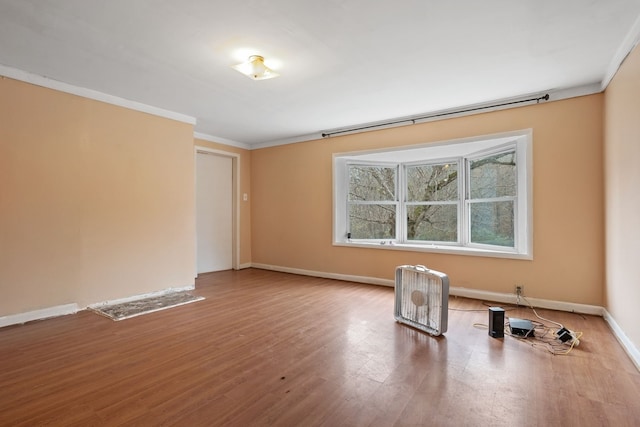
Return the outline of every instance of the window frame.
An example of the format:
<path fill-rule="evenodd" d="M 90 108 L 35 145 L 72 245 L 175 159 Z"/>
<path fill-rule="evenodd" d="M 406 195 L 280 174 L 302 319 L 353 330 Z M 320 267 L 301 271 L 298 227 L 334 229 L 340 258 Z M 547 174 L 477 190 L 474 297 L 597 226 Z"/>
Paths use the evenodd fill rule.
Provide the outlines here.
<path fill-rule="evenodd" d="M 402 232 L 403 244 L 441 245 L 450 246 L 460 246 L 461 242 L 463 218 L 463 199 L 461 196 L 463 189 L 463 184 L 464 174 L 461 170 L 464 164 L 459 156 L 456 158 L 441 158 L 400 163 L 399 167 L 403 172 L 402 193 L 405 197 L 400 207 L 402 218 L 401 224 Z M 457 183 L 457 192 L 458 196 L 455 202 L 445 201 L 436 201 L 419 203 L 407 201 L 408 192 L 406 184 L 407 178 L 407 169 L 411 167 L 436 165 L 449 163 L 456 163 L 458 172 Z M 456 235 L 456 241 L 416 240 L 408 240 L 407 205 L 417 205 L 419 204 L 442 205 L 456 205 L 456 222 L 457 226 Z"/>
<path fill-rule="evenodd" d="M 523 259 L 533 259 L 533 160 L 532 151 L 533 141 L 531 129 L 425 144 L 377 150 L 343 153 L 334 153 L 333 158 L 333 246 L 343 246 L 402 250 Z M 468 161 L 508 151 L 512 148 L 516 151 L 516 192 L 514 204 L 514 248 L 471 242 L 470 226 L 470 214 Z M 412 166 L 433 164 L 452 163 L 455 159 L 458 163 L 458 210 L 457 214 L 458 238 L 457 242 L 407 240 L 407 209 L 406 168 Z M 396 239 L 349 239 L 346 235 L 349 222 L 347 201 L 349 180 L 349 166 L 354 164 L 369 166 L 390 166 L 397 165 L 396 176 Z M 427 153 L 424 158 L 415 159 L 414 152 Z M 461 150 L 467 150 L 465 154 L 445 155 Z M 405 159 L 402 161 L 395 161 L 396 157 Z M 437 157 L 428 153 L 438 153 Z"/>
<path fill-rule="evenodd" d="M 471 205 L 475 203 L 480 203 L 506 201 L 513 201 L 514 207 L 514 247 L 499 247 L 504 251 L 517 253 L 519 228 L 518 225 L 519 218 L 518 211 L 518 198 L 520 191 L 519 160 L 517 145 L 514 141 L 506 144 L 500 145 L 487 150 L 476 152 L 468 156 L 464 159 L 465 177 L 464 212 L 467 218 L 464 224 L 466 242 L 469 247 L 491 250 L 495 250 L 498 245 L 492 245 L 474 242 L 472 241 L 471 230 Z M 489 157 L 500 154 L 511 152 L 513 150 L 516 160 L 516 187 L 515 196 L 507 196 L 488 198 L 471 198 L 471 178 L 470 165 L 472 161 Z"/>
<path fill-rule="evenodd" d="M 378 243 L 391 240 L 397 240 L 397 237 L 400 230 L 398 226 L 398 216 L 400 212 L 399 206 L 401 205 L 398 195 L 399 189 L 399 169 L 397 164 L 390 162 L 347 162 L 346 169 L 346 179 L 345 179 L 347 190 L 345 216 L 347 233 L 350 233 L 349 207 L 352 205 L 395 205 L 396 216 L 395 239 L 366 239 L 348 238 L 352 241 L 373 242 Z M 367 202 L 353 201 L 349 201 L 350 168 L 351 166 L 370 167 L 382 167 L 395 169 L 395 182 L 394 201 L 365 201 Z"/>

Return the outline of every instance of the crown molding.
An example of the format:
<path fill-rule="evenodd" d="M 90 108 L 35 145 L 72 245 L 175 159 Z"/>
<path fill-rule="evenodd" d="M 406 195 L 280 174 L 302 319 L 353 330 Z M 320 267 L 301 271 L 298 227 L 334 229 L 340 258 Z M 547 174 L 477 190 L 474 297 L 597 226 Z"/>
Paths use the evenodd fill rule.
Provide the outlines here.
<path fill-rule="evenodd" d="M 194 138 L 196 138 L 205 141 L 231 146 L 238 148 L 250 150 L 252 146 L 248 144 L 216 136 L 203 133 L 199 132 L 193 132 Z"/>
<path fill-rule="evenodd" d="M 601 91 L 605 90 L 615 75 L 626 58 L 640 41 L 640 17 L 639 15 L 614 55 L 608 67 L 605 75 L 601 83 Z"/>
<path fill-rule="evenodd" d="M 0 64 L 0 75 L 5 77 L 43 87 L 78 96 L 133 110 L 193 125 L 196 125 L 196 119 L 190 116 L 118 97 L 94 90 L 81 87 L 66 83 L 18 69 Z"/>
<path fill-rule="evenodd" d="M 252 149 L 257 149 L 266 148 L 283 145 L 287 145 L 296 143 L 301 142 L 305 142 L 322 139 L 322 134 L 323 133 L 319 132 L 314 133 L 292 137 L 260 143 L 252 145 Z"/>
<path fill-rule="evenodd" d="M 141 112 L 190 124 L 195 126 L 197 121 L 194 117 L 129 100 L 86 88 L 76 86 L 18 69 L 0 64 L 0 76 L 6 77 L 43 87 L 59 91 Z M 549 102 L 602 92 L 614 75 L 626 56 L 640 40 L 640 17 L 639 17 L 615 56 L 610 66 L 606 78 L 600 83 L 594 83 L 576 87 L 554 89 L 540 92 L 546 92 L 550 94 Z M 344 129 L 334 129 L 254 144 L 245 143 L 200 132 L 193 132 L 194 138 L 248 150 L 258 149 L 323 139 L 322 134 Z M 416 120 L 416 116 L 392 118 L 385 121 L 405 121 L 401 124 L 385 125 L 380 122 L 372 122 L 356 124 L 349 128 L 374 127 L 370 129 L 343 133 L 343 135 L 419 123 L 469 115 L 516 107 L 518 105 L 489 108 L 472 112 L 455 112 L 466 108 L 462 107 L 456 109 L 435 111 L 423 114 L 437 116 L 443 113 L 450 114 L 446 117 L 438 117 Z M 498 103 L 516 98 L 494 100 L 490 103 L 473 105 L 474 107 Z"/>
<path fill-rule="evenodd" d="M 602 90 L 599 81 L 584 85 L 564 88 L 556 88 L 516 97 L 498 99 L 488 102 L 458 107 L 453 109 L 439 110 L 425 113 L 418 115 L 391 118 L 381 121 L 361 123 L 346 127 L 330 129 L 324 131 L 290 138 L 251 145 L 251 149 L 258 149 L 309 141 L 333 138 L 346 135 L 412 125 L 489 112 L 534 105 L 534 102 L 519 104 L 510 104 L 516 101 L 545 93 L 549 95 L 549 99 L 544 103 L 600 93 Z M 338 131 L 341 135 L 324 137 L 323 134 L 330 134 Z"/>

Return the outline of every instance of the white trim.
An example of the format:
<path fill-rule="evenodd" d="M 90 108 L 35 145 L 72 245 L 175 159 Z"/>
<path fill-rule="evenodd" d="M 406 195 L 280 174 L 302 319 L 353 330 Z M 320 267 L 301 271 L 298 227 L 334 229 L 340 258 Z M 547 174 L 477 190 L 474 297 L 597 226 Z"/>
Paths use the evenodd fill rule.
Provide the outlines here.
<path fill-rule="evenodd" d="M 534 260 L 532 252 L 528 254 L 520 254 L 513 252 L 500 251 L 481 248 L 456 246 L 452 245 L 451 246 L 430 244 L 405 244 L 397 243 L 389 244 L 387 239 L 386 241 L 378 241 L 369 243 L 361 242 L 333 242 L 332 245 L 338 247 L 362 248 L 380 250 L 388 250 L 407 251 L 429 253 L 435 253 L 455 255 L 510 259 L 529 260 Z"/>
<path fill-rule="evenodd" d="M 596 82 L 592 83 L 573 87 L 558 89 L 549 92 L 550 96 L 549 102 L 562 100 L 591 95 L 596 94 L 602 92 L 601 86 L 600 82 Z"/>
<path fill-rule="evenodd" d="M 385 279 L 314 271 L 256 263 L 252 263 L 253 268 L 296 274 L 317 277 L 348 281 L 360 283 L 394 287 L 396 282 L 392 279 Z M 602 316 L 604 309 L 599 306 L 527 297 L 526 298 L 534 307 L 593 315 Z M 453 296 L 458 296 L 487 301 L 513 304 L 517 303 L 515 294 L 493 292 L 459 287 L 450 287 L 449 293 Z"/>
<path fill-rule="evenodd" d="M 630 358 L 638 370 L 640 371 L 640 351 L 634 344 L 627 336 L 622 329 L 611 315 L 606 309 L 603 309 L 603 315 L 604 319 L 612 330 L 614 335 Z"/>
<path fill-rule="evenodd" d="M 129 302 L 137 300 L 159 296 L 164 295 L 171 293 L 182 292 L 191 290 L 195 289 L 195 284 L 189 286 L 173 288 L 168 288 L 161 290 L 143 294 L 134 295 L 132 296 L 99 302 L 88 305 L 86 308 L 95 308 L 104 306 L 117 304 Z"/>
<path fill-rule="evenodd" d="M 613 57 L 600 84 L 600 90 L 603 91 L 607 88 L 609 84 L 616 74 L 622 64 L 631 51 L 633 50 L 640 40 L 640 16 L 638 16 Z"/>
<path fill-rule="evenodd" d="M 251 145 L 236 141 L 199 132 L 193 132 L 194 138 L 196 138 L 205 141 L 222 144 L 222 145 L 226 145 L 249 150 L 252 148 Z"/>
<path fill-rule="evenodd" d="M 556 101 L 600 93 L 603 90 L 599 81 L 588 84 L 564 88 L 558 88 L 540 92 L 536 95 L 531 94 L 515 97 L 498 99 L 486 103 L 463 106 L 457 108 L 433 111 L 413 116 L 390 118 L 382 121 L 359 123 L 346 127 L 338 128 L 281 139 L 252 144 L 246 144 L 200 133 L 193 133 L 196 137 L 205 140 L 252 150 L 292 144 L 296 143 L 335 138 L 345 135 L 360 133 L 410 125 L 414 124 L 414 118 L 447 113 L 452 114 L 442 117 L 435 117 L 427 119 L 415 120 L 415 124 L 423 123 L 496 111 L 534 105 L 533 103 L 527 103 L 488 108 L 477 111 L 455 113 L 456 111 L 498 104 L 520 99 L 524 99 L 544 93 L 548 93 L 550 97 L 548 102 Z M 364 127 L 377 126 L 374 128 L 348 132 L 323 139 L 322 134 L 347 129 Z M 400 121 L 404 123 L 389 125 L 384 125 L 384 123 Z"/>
<path fill-rule="evenodd" d="M 330 136 L 324 139 L 336 138 L 341 136 L 398 127 L 437 121 L 479 114 L 522 107 L 536 105 L 535 101 L 513 104 L 508 103 L 541 96 L 543 94 L 549 94 L 549 100 L 540 102 L 545 103 L 594 94 L 602 91 L 600 83 L 594 82 L 588 84 L 564 88 L 557 88 L 530 94 L 514 97 L 497 99 L 482 103 L 466 105 L 453 108 L 428 112 L 416 115 L 392 118 L 381 121 L 362 123 L 344 127 L 325 130 L 321 133 L 344 132 L 334 136 Z M 358 130 L 347 130 L 349 129 L 360 129 Z"/>
<path fill-rule="evenodd" d="M 31 321 L 40 320 L 59 316 L 78 313 L 78 304 L 72 303 L 32 311 L 10 315 L 0 317 L 0 327 L 18 324 L 23 324 Z"/>
<path fill-rule="evenodd" d="M 0 64 L 0 75 L 39 86 L 130 109 L 190 124 L 196 125 L 197 119 L 191 116 L 119 97 L 94 90 L 73 85 L 11 67 Z M 439 110 L 411 116 L 392 118 L 382 121 L 355 124 L 347 128 L 375 126 L 381 123 L 392 121 L 404 121 L 404 123 L 345 133 L 338 136 L 413 124 L 440 120 L 525 106 L 530 104 L 512 105 L 488 108 L 478 111 L 455 113 L 455 111 L 508 102 L 512 100 L 528 98 L 533 95 L 524 95 L 516 97 L 498 99 L 486 103 L 463 106 L 453 109 Z M 640 16 L 616 54 L 602 83 L 594 83 L 581 86 L 555 89 L 541 92 L 549 93 L 550 97 L 548 102 L 598 93 L 604 90 L 625 58 L 638 41 L 640 30 Z M 345 128 L 337 128 L 329 130 L 254 144 L 250 144 L 198 132 L 193 133 L 194 138 L 250 150 L 277 146 L 323 139 L 322 134 L 340 130 Z M 414 118 L 430 115 L 437 115 L 450 112 L 454 113 L 444 117 L 436 117 L 428 119 L 414 120 Z"/>
<path fill-rule="evenodd" d="M 233 225 L 233 243 L 234 253 L 232 259 L 232 268 L 236 270 L 240 269 L 240 225 L 241 217 L 240 215 L 242 198 L 240 193 L 241 185 L 240 179 L 241 177 L 240 171 L 241 167 L 240 163 L 241 159 L 239 154 L 231 152 L 199 146 L 194 146 L 194 163 L 199 152 L 206 154 L 211 154 L 226 157 L 232 159 L 232 171 L 233 177 L 232 181 Z M 194 239 L 196 247 L 196 257 L 194 260 L 194 269 L 195 277 L 197 277 L 197 231 L 196 229 Z M 196 184 L 196 172 L 194 168 L 194 189 Z M 194 210 L 196 208 L 194 202 Z"/>
<path fill-rule="evenodd" d="M 55 80 L 11 67 L 0 65 L 0 75 L 35 85 L 79 96 L 85 98 L 91 99 L 126 108 L 194 125 L 196 124 L 196 119 L 190 116 L 122 98 L 94 90 L 81 87 Z"/>
<path fill-rule="evenodd" d="M 445 147 L 449 150 L 458 147 L 463 147 L 448 157 L 459 157 L 478 151 L 478 148 L 473 146 L 481 141 L 485 142 L 481 149 L 489 149 L 498 145 L 505 144 L 523 136 L 532 137 L 533 133 L 533 128 L 524 128 L 524 129 L 478 135 L 442 140 L 427 141 L 412 144 L 354 151 L 340 152 L 333 153 L 333 157 L 346 158 L 350 160 L 358 160 L 362 158 L 368 161 L 379 162 L 385 159 L 389 159 L 388 154 L 391 152 L 415 152 L 419 154 L 423 150 L 430 151 L 439 147 Z M 396 158 L 391 158 L 387 163 L 408 162 L 408 159 Z M 410 158 L 412 161 L 416 156 L 412 154 Z M 439 154 L 435 157 L 447 157 Z"/>
<path fill-rule="evenodd" d="M 252 263 L 251 266 L 253 268 L 274 271 L 308 276 L 331 279 L 348 281 L 367 284 L 394 287 L 394 280 L 390 280 L 363 276 L 348 275 L 315 271 L 293 268 L 257 263 Z"/>
<path fill-rule="evenodd" d="M 190 124 L 196 125 L 197 121 L 195 117 L 119 97 L 94 90 L 73 85 L 22 70 L 0 64 L 0 75 L 39 86 L 154 115 Z M 457 108 L 427 112 L 419 115 L 393 118 L 382 121 L 355 124 L 347 128 L 375 126 L 381 123 L 392 121 L 404 121 L 404 123 L 345 133 L 338 136 L 413 124 L 440 120 L 525 106 L 530 104 L 511 105 L 488 108 L 478 111 L 455 113 L 455 111 L 497 104 L 530 97 L 530 94 L 516 97 L 498 99 L 486 103 L 461 106 Z M 594 83 L 576 87 L 562 88 L 538 92 L 550 94 L 550 98 L 548 102 L 598 93 L 604 90 L 626 56 L 638 41 L 640 30 L 640 16 L 616 54 L 602 83 Z M 254 144 L 250 144 L 198 132 L 193 133 L 194 138 L 250 150 L 277 146 L 323 139 L 322 134 L 340 130 L 345 128 L 337 128 L 318 132 Z M 430 115 L 437 115 L 450 112 L 454 113 L 443 117 L 436 117 L 428 119 L 414 120 L 414 118 Z"/>
<path fill-rule="evenodd" d="M 314 133 L 297 136 L 282 139 L 263 142 L 251 145 L 251 149 L 259 149 L 266 148 L 283 145 L 287 145 L 297 143 L 323 139 L 321 131 Z"/>
<path fill-rule="evenodd" d="M 252 268 L 252 264 L 250 263 L 242 263 L 244 264 L 240 264 L 237 269 L 240 270 L 245 269 Z"/>
<path fill-rule="evenodd" d="M 541 308 L 568 312 L 572 312 L 598 316 L 602 316 L 604 309 L 600 306 L 589 305 L 577 303 L 559 301 L 529 297 L 527 295 L 526 299 L 530 304 L 537 308 Z M 450 287 L 450 295 L 464 297 L 474 299 L 510 304 L 515 304 L 517 303 L 515 294 L 478 290 L 460 287 Z M 527 307 L 526 303 L 521 302 L 520 305 Z"/>

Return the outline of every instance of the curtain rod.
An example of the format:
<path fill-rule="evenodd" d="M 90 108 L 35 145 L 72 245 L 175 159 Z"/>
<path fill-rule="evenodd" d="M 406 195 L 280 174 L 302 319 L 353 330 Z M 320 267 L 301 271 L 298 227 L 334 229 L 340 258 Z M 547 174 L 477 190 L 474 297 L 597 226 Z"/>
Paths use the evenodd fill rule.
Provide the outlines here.
<path fill-rule="evenodd" d="M 408 122 L 415 124 L 417 121 L 457 114 L 470 112 L 522 103 L 535 101 L 538 103 L 543 100 L 545 101 L 549 100 L 549 94 L 548 93 L 543 96 L 514 101 L 476 107 L 446 112 L 439 113 L 407 119 L 404 119 L 387 122 L 354 128 L 340 130 L 332 132 L 322 133 L 322 137 L 325 138 L 335 135 L 345 133 L 371 129 Z"/>

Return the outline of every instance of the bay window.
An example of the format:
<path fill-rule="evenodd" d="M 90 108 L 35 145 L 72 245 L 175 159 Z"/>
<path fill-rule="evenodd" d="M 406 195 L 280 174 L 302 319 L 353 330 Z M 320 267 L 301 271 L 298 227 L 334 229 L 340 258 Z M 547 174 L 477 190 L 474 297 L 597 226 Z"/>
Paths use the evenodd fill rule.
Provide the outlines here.
<path fill-rule="evenodd" d="M 334 156 L 334 245 L 344 245 L 393 247 L 399 249 L 527 258 L 532 258 L 531 206 L 531 131 L 523 131 L 514 133 L 374 152 L 339 154 Z"/>

